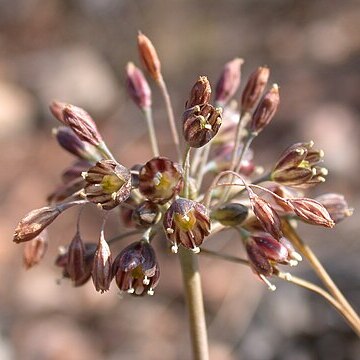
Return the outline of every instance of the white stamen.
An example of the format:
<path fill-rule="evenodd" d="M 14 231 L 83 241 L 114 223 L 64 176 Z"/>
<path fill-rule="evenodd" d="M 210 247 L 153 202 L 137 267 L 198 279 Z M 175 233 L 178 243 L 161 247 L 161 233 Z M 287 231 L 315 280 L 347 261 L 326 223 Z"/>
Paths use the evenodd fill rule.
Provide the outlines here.
<path fill-rule="evenodd" d="M 115 201 L 117 197 L 117 193 L 115 192 L 114 191 L 111 195 L 112 200 L 114 200 Z"/>
<path fill-rule="evenodd" d="M 298 252 L 294 251 L 292 253 L 291 251 L 291 256 L 293 259 L 299 261 L 297 262 L 301 262 L 303 260 L 302 257 Z"/>
<path fill-rule="evenodd" d="M 189 216 L 186 214 L 183 216 L 183 219 L 187 222 L 191 221 L 190 220 Z"/>
<path fill-rule="evenodd" d="M 204 127 L 205 129 L 212 130 L 212 128 L 210 124 L 205 124 Z"/>
<path fill-rule="evenodd" d="M 149 285 L 150 284 L 150 280 L 146 275 L 143 280 L 143 284 L 145 285 Z"/>
<path fill-rule="evenodd" d="M 192 248 L 191 247 L 191 251 L 195 253 L 196 254 L 200 252 L 200 248 L 196 246 Z"/>
<path fill-rule="evenodd" d="M 293 267 L 298 265 L 298 261 L 296 260 L 292 260 L 294 259 L 290 260 L 289 259 L 289 264 L 292 268 Z"/>
<path fill-rule="evenodd" d="M 151 287 L 147 292 L 148 295 L 153 296 L 154 295 L 154 291 Z"/>
<path fill-rule="evenodd" d="M 171 228 L 167 228 L 166 230 L 167 234 L 173 234 L 174 232 L 175 231 Z"/>
<path fill-rule="evenodd" d="M 175 254 L 178 252 L 178 246 L 176 243 L 172 245 L 171 248 L 171 252 Z"/>
<path fill-rule="evenodd" d="M 83 190 L 79 192 L 79 195 L 80 197 L 85 199 L 86 198 L 86 194 L 84 190 Z"/>
<path fill-rule="evenodd" d="M 292 277 L 293 276 L 289 273 L 284 273 L 284 276 L 287 281 L 291 281 Z"/>
<path fill-rule="evenodd" d="M 101 203 L 97 203 L 96 205 L 101 211 L 103 208 L 103 207 Z"/>
<path fill-rule="evenodd" d="M 81 172 L 81 175 L 85 180 L 88 175 L 88 173 L 86 172 Z"/>
<path fill-rule="evenodd" d="M 134 288 L 131 288 L 127 290 L 127 293 L 132 294 L 135 292 Z"/>
<path fill-rule="evenodd" d="M 261 274 L 259 275 L 260 277 L 268 287 L 269 290 L 274 291 L 276 290 L 276 286 L 271 283 L 264 275 Z"/>

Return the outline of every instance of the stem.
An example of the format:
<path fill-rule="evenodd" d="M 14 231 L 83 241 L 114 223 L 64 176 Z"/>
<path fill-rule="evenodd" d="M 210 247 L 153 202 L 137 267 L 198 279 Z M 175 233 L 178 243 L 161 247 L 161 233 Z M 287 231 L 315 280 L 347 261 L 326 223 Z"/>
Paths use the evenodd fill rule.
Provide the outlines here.
<path fill-rule="evenodd" d="M 129 236 L 131 236 L 136 234 L 140 234 L 143 232 L 140 230 L 133 230 L 117 235 L 114 237 L 108 240 L 107 241 L 108 244 L 110 244 L 125 238 Z"/>
<path fill-rule="evenodd" d="M 149 136 L 151 144 L 151 146 L 154 157 L 158 157 L 159 155 L 159 151 L 156 134 L 154 127 L 154 125 L 152 115 L 152 111 L 151 107 L 149 107 L 144 109 L 144 113 L 148 129 Z"/>
<path fill-rule="evenodd" d="M 186 148 L 183 160 L 184 178 L 184 189 L 183 194 L 184 198 L 188 198 L 189 196 L 189 183 L 190 163 L 190 156 L 191 148 L 190 146 L 186 146 L 188 147 Z"/>
<path fill-rule="evenodd" d="M 234 171 L 237 172 L 239 172 L 241 167 L 241 163 L 246 152 L 249 148 L 256 135 L 252 134 L 250 134 L 245 140 L 245 141 L 240 154 Z"/>
<path fill-rule="evenodd" d="M 280 272 L 274 275 L 278 277 L 278 278 L 297 285 L 316 293 L 321 296 L 325 299 L 337 310 L 339 314 L 341 314 L 351 327 L 360 338 L 360 328 L 359 324 L 356 319 L 348 312 L 343 310 L 345 308 L 326 291 L 320 287 L 310 282 L 298 277 L 292 275 L 287 273 Z"/>
<path fill-rule="evenodd" d="M 179 258 L 181 266 L 187 306 L 189 314 L 190 330 L 193 352 L 193 360 L 208 360 L 209 358 L 207 334 L 202 291 L 201 284 L 201 279 L 198 266 L 198 260 L 197 255 L 188 250 L 180 246 L 179 251 Z"/>
<path fill-rule="evenodd" d="M 200 164 L 197 176 L 198 176 L 196 189 L 197 188 L 199 191 L 202 184 L 202 181 L 205 173 L 205 169 L 208 159 L 210 152 L 211 146 L 211 142 L 204 146 L 204 152 L 203 152 Z"/>
<path fill-rule="evenodd" d="M 97 146 L 97 148 L 101 154 L 106 158 L 104 159 L 110 159 L 116 161 L 113 155 L 109 149 L 104 141 L 101 141 Z"/>
<path fill-rule="evenodd" d="M 195 152 L 192 161 L 192 171 L 191 175 L 195 175 L 197 172 L 200 165 L 201 160 L 203 155 L 205 146 L 204 147 L 198 148 L 195 149 Z"/>
<path fill-rule="evenodd" d="M 162 76 L 161 75 L 157 82 L 158 85 L 160 89 L 165 102 L 168 118 L 171 131 L 173 139 L 179 159 L 181 159 L 181 154 L 179 138 L 175 123 L 173 110 L 170 97 L 168 91 L 166 84 Z"/>
<path fill-rule="evenodd" d="M 360 325 L 352 315 L 347 312 L 339 301 L 337 300 L 326 291 L 320 287 L 306 280 L 292 275 L 288 273 L 283 273 L 279 271 L 273 274 L 280 279 L 297 285 L 309 290 L 321 296 L 329 302 L 344 318 L 358 336 L 360 336 Z M 249 265 L 247 260 L 230 255 L 216 252 L 202 248 L 200 254 L 208 255 L 236 263 L 239 263 L 245 265 Z"/>
<path fill-rule="evenodd" d="M 283 226 L 284 235 L 289 238 L 298 250 L 306 257 L 313 269 L 330 292 L 346 311 L 354 320 L 357 325 L 358 329 L 360 329 L 360 320 L 357 314 L 333 281 L 320 262 L 309 246 L 305 244 L 287 220 L 283 220 Z"/>

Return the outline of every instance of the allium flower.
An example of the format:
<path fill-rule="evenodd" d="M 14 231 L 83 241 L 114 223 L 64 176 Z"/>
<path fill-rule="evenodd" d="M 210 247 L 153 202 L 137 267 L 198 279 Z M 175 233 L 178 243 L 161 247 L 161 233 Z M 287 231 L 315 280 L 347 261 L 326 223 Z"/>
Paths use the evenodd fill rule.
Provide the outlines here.
<path fill-rule="evenodd" d="M 131 188 L 131 175 L 129 170 L 113 160 L 101 160 L 94 166 L 90 168 L 87 172 L 83 173 L 83 176 L 86 182 L 84 189 L 86 199 L 96 204 L 105 210 L 110 210 L 126 200 L 130 196 Z"/>
<path fill-rule="evenodd" d="M 307 143 L 296 143 L 285 150 L 280 157 L 271 174 L 271 179 L 274 181 L 285 185 L 297 187 L 306 187 L 324 182 L 328 172 L 326 168 L 318 166 L 319 162 L 321 162 L 324 155 L 323 151 L 313 149 L 314 142 Z"/>
<path fill-rule="evenodd" d="M 157 82 L 161 77 L 161 64 L 159 59 L 155 48 L 149 38 L 140 32 L 139 31 L 138 38 L 138 47 L 140 58 L 144 66 L 152 78 Z"/>
<path fill-rule="evenodd" d="M 208 211 L 204 205 L 192 200 L 181 198 L 177 198 L 171 205 L 164 215 L 163 225 L 168 238 L 173 244 L 172 251 L 176 253 L 179 244 L 195 252 L 199 252 L 199 247 L 202 243 L 204 239 L 210 232 L 210 221 Z"/>
<path fill-rule="evenodd" d="M 145 241 L 138 241 L 127 246 L 115 259 L 113 263 L 113 273 L 116 283 L 120 290 L 136 295 L 153 295 L 155 287 L 157 286 L 160 274 L 160 270 L 156 258 L 155 253 L 151 245 Z"/>
<path fill-rule="evenodd" d="M 41 261 L 45 254 L 48 246 L 48 234 L 46 229 L 40 233 L 37 237 L 29 241 L 24 244 L 23 256 L 23 260 L 25 268 L 28 269 L 36 265 Z"/>
<path fill-rule="evenodd" d="M 133 210 L 132 215 L 132 220 L 136 225 L 137 226 L 141 228 L 145 228 L 154 225 L 160 220 L 161 214 L 158 205 L 153 203 L 149 201 L 145 201 L 139 205 Z"/>
<path fill-rule="evenodd" d="M 228 226 L 236 226 L 242 224 L 246 219 L 248 215 L 248 207 L 242 204 L 238 203 L 229 203 L 221 206 L 211 211 L 211 219 L 218 221 L 223 225 Z"/>
<path fill-rule="evenodd" d="M 353 209 L 349 208 L 348 204 L 343 195 L 334 193 L 329 193 L 321 195 L 314 199 L 323 205 L 328 212 L 331 218 L 335 223 L 339 223 L 347 217 L 351 216 L 353 213 Z"/>
<path fill-rule="evenodd" d="M 182 171 L 179 165 L 164 157 L 158 157 L 150 160 L 142 167 L 139 173 L 139 190 L 146 198 L 155 203 L 163 204 L 167 202 L 179 193 L 183 186 L 183 182 Z"/>

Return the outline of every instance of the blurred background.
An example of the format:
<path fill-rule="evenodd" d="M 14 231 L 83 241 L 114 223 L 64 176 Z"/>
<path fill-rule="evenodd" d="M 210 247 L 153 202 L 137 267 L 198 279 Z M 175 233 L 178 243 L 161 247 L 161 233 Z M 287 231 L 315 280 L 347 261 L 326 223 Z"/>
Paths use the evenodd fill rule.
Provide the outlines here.
<path fill-rule="evenodd" d="M 271 81 L 280 84 L 282 102 L 276 118 L 254 143 L 256 162 L 269 167 L 284 148 L 295 142 L 312 140 L 326 152 L 325 165 L 330 171 L 327 183 L 311 191 L 313 195 L 334 191 L 343 193 L 355 209 L 360 209 L 359 153 L 360 5 L 357 0 L 309 1 L 281 0 L 184 1 L 104 0 L 0 0 L 0 164 L 1 168 L 0 189 L 0 359 L 58 360 L 105 359 L 190 359 L 191 352 L 178 263 L 175 256 L 159 251 L 162 277 L 154 297 L 119 297 L 115 288 L 103 295 L 96 293 L 91 283 L 75 289 L 66 281 L 57 282 L 62 276 L 53 263 L 59 245 L 68 243 L 74 235 L 76 210 L 62 217 L 50 228 L 51 240 L 47 255 L 42 264 L 27 272 L 22 265 L 22 246 L 12 244 L 13 230 L 21 217 L 30 210 L 44 205 L 46 197 L 59 182 L 62 169 L 71 163 L 71 157 L 59 148 L 50 134 L 57 122 L 49 115 L 48 104 L 54 99 L 70 102 L 86 109 L 94 116 L 109 146 L 124 165 L 144 162 L 151 157 L 145 126 L 140 113 L 127 96 L 124 87 L 124 67 L 129 60 L 139 65 L 135 36 L 139 29 L 151 38 L 158 51 L 177 117 L 181 115 L 188 92 L 198 75 L 207 75 L 214 85 L 224 63 L 237 56 L 244 57 L 243 80 L 258 66 L 266 64 L 271 68 Z M 355 336 L 341 318 L 323 299 L 288 284 L 276 282 L 278 290 L 271 294 L 246 267 L 201 257 L 201 265 L 212 359 L 243 359 L 252 360 L 285 359 L 360 359 L 360 346 Z M 359 221 L 356 213 L 331 231 L 303 225 L 300 231 L 312 246 L 340 288 L 356 308 L 360 309 Z M 161 136 L 162 155 L 174 156 L 163 105 L 157 89 L 153 87 L 156 126 Z M 87 241 L 97 241 L 100 222 L 95 210 L 87 209 L 81 228 Z M 226 251 L 241 255 L 240 245 L 229 231 L 217 246 Z M 315 277 L 305 262 L 293 272 L 314 281 Z M 108 231 L 109 237 L 119 230 L 114 217 Z M 158 250 L 164 250 L 164 244 L 156 243 Z"/>

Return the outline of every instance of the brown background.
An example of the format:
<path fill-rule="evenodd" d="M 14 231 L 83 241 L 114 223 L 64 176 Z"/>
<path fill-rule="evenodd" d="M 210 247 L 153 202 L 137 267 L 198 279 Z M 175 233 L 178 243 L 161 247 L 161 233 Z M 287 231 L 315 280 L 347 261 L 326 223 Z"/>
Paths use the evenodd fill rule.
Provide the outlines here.
<path fill-rule="evenodd" d="M 46 196 L 58 182 L 61 171 L 72 159 L 56 145 L 49 133 L 55 124 L 46 106 L 54 98 L 82 106 L 95 117 L 107 142 L 121 163 L 129 165 L 146 161 L 151 155 L 142 116 L 126 95 L 123 84 L 125 64 L 130 60 L 138 64 L 135 39 L 139 28 L 152 39 L 159 53 L 177 117 L 181 114 L 189 88 L 198 75 L 207 75 L 214 84 L 224 63 L 236 56 L 244 57 L 243 80 L 257 66 L 267 64 L 272 68 L 271 81 L 280 84 L 282 101 L 278 116 L 254 144 L 257 163 L 269 167 L 283 148 L 297 141 L 313 141 L 326 152 L 325 164 L 331 172 L 325 185 L 313 190 L 313 194 L 335 191 L 344 193 L 354 208 L 360 207 L 359 157 L 360 9 L 358 1 L 287 1 L 283 0 L 229 1 L 171 1 L 81 0 L 77 1 L 1 0 L 0 5 L 0 198 L 0 359 L 190 359 L 190 348 L 177 257 L 167 254 L 161 242 L 156 243 L 162 269 L 161 281 L 154 296 L 137 299 L 130 297 L 118 298 L 116 288 L 104 295 L 97 294 L 90 283 L 76 290 L 64 280 L 60 286 L 55 282 L 61 275 L 53 264 L 58 245 L 67 243 L 73 235 L 75 210 L 59 219 L 51 230 L 51 244 L 45 261 L 35 269 L 27 272 L 22 268 L 21 247 L 12 243 L 12 232 L 19 218 L 31 209 L 42 206 Z M 212 359 L 243 359 L 256 360 L 279 359 L 357 359 L 360 352 L 359 344 L 343 320 L 322 300 L 304 290 L 279 282 L 276 293 L 269 293 L 247 268 L 210 259 L 201 260 Z M 340 287 L 358 310 L 360 306 L 359 275 L 359 223 L 356 211 L 354 216 L 331 231 L 302 226 L 302 231 Z M 154 87 L 155 122 L 161 137 L 162 153 L 171 157 L 174 153 L 159 92 Z M 89 209 L 81 226 L 87 241 L 96 241 L 100 222 L 96 212 Z M 234 235 L 230 232 L 221 239 L 210 241 L 208 245 L 241 254 L 240 246 Z M 293 271 L 310 279 L 316 280 L 305 262 Z M 109 237 L 119 229 L 114 217 L 108 231 Z"/>

